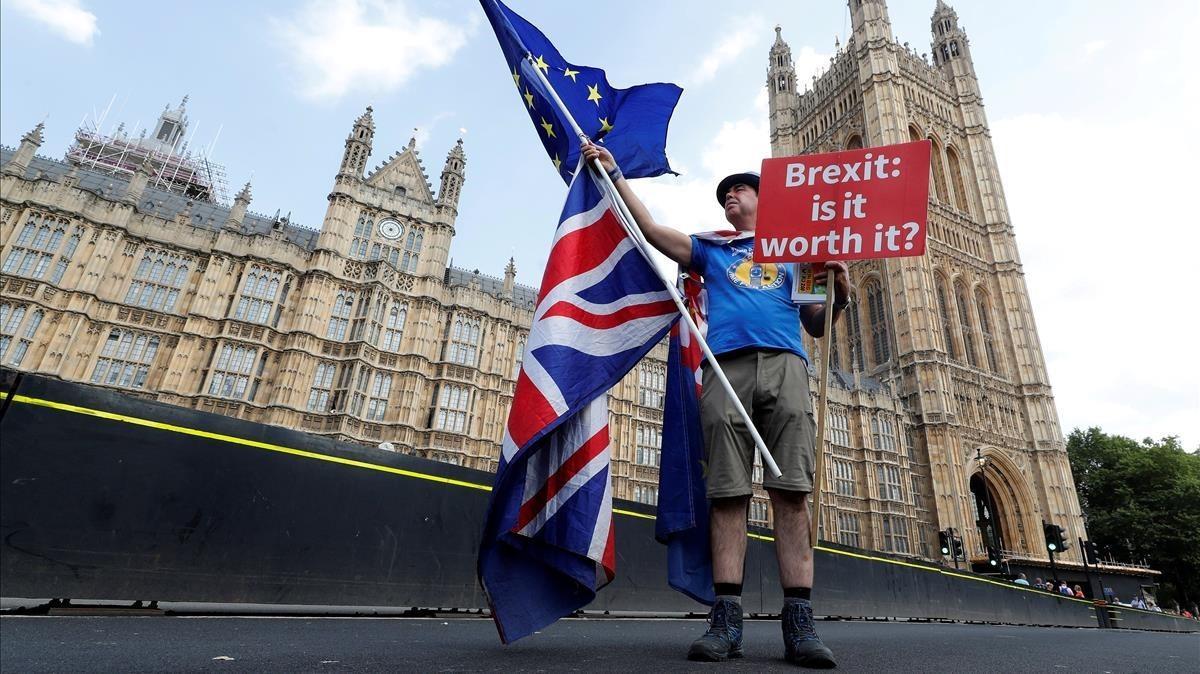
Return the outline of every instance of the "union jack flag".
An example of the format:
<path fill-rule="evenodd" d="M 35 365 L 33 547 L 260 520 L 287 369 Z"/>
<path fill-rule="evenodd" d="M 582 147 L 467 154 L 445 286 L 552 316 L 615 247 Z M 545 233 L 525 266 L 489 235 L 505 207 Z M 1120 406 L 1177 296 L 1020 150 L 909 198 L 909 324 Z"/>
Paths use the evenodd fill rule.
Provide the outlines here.
<path fill-rule="evenodd" d="M 607 393 L 664 335 L 678 314 L 663 283 L 621 226 L 609 195 L 604 194 L 589 170 L 576 170 L 561 217 L 542 282 L 508 421 L 478 563 L 479 576 L 503 642 L 511 643 L 590 603 L 615 572 Z"/>

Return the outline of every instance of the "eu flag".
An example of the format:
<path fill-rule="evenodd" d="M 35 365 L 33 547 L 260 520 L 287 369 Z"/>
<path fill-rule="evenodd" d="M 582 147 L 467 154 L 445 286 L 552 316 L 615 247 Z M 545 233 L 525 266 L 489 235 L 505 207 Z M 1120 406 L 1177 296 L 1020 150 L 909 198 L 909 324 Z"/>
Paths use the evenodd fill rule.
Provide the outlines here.
<path fill-rule="evenodd" d="M 627 178 L 650 177 L 672 172 L 665 153 L 667 127 L 683 89 L 671 83 L 644 84 L 624 89 L 611 87 L 603 69 L 568 63 L 541 31 L 497 0 L 480 0 L 500 43 L 510 74 L 547 153 L 562 178 L 569 184 L 578 161 L 580 141 L 534 70 L 540 69 L 583 132 L 595 141 L 602 139 L 604 145 L 614 156 Z"/>

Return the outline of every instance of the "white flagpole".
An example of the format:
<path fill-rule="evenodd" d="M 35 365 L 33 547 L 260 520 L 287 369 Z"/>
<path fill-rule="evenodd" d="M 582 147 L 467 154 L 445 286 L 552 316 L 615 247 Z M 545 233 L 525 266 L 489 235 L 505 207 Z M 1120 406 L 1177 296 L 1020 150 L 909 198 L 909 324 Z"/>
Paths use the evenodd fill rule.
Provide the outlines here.
<path fill-rule="evenodd" d="M 641 254 L 663 283 L 703 352 L 713 372 L 749 429 L 764 466 L 774 477 L 779 478 L 782 474 L 748 413 L 745 409 L 696 324 L 687 310 L 674 284 L 667 281 L 649 254 L 648 244 L 612 181 L 598 160 L 593 160 L 593 166 L 602 178 L 610 197 L 618 207 L 619 220 Z M 525 58 L 554 100 L 560 111 L 572 126 L 575 133 L 581 141 L 589 139 L 578 125 L 550 82 L 534 62 L 531 54 L 527 53 Z"/>

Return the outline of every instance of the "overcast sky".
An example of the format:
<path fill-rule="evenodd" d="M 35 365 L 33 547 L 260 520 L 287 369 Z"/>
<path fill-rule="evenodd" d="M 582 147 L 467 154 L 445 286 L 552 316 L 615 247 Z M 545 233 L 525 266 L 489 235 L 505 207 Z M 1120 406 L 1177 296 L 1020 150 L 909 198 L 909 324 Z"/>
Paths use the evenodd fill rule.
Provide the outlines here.
<path fill-rule="evenodd" d="M 435 189 L 446 154 L 461 135 L 467 152 L 467 175 L 452 253 L 456 265 L 499 276 L 509 255 L 516 257 L 519 281 L 537 286 L 565 189 L 542 153 L 480 8 L 469 0 L 348 0 L 178 3 L 81 0 L 0 0 L 0 142 L 13 147 L 36 122 L 46 119 L 45 156 L 62 157 L 81 118 L 98 116 L 116 96 L 103 127 L 151 125 L 164 105 L 188 95 L 194 147 L 213 145 L 212 159 L 226 165 L 232 193 L 253 175 L 254 211 L 292 213 L 294 222 L 319 228 L 349 125 L 367 104 L 375 108 L 374 165 L 415 137 Z M 1178 435 L 1189 449 L 1200 445 L 1200 368 L 1195 271 L 1200 217 L 1177 202 L 1195 189 L 1199 100 L 1190 46 L 1200 31 L 1200 2 L 959 2 L 954 5 L 969 36 L 1063 429 L 1093 426 L 1137 438 Z M 685 88 L 673 120 L 667 149 L 680 176 L 641 181 L 638 189 L 661 221 L 693 232 L 724 224 L 710 191 L 720 175 L 753 167 L 769 154 L 764 81 L 774 25 L 782 25 L 804 83 L 827 64 L 837 38 L 844 43 L 850 28 L 845 2 L 546 2 L 514 0 L 509 5 L 543 29 L 570 61 L 605 68 L 614 86 L 669 80 Z M 927 52 L 933 2 L 892 2 L 891 17 L 897 38 Z"/>

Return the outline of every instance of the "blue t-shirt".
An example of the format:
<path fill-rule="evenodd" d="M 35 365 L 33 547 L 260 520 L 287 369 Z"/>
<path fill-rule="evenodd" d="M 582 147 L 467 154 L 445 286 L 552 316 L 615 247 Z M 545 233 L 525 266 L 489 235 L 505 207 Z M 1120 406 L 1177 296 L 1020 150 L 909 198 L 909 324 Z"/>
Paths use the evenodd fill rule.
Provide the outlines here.
<path fill-rule="evenodd" d="M 792 265 L 772 263 L 755 263 L 752 258 L 754 238 L 750 237 L 729 241 L 712 241 L 691 235 L 691 270 L 703 275 L 708 298 L 708 322 L 707 341 L 715 356 L 744 348 L 773 349 L 793 352 L 808 361 L 800 333 L 799 306 L 791 300 Z"/>

